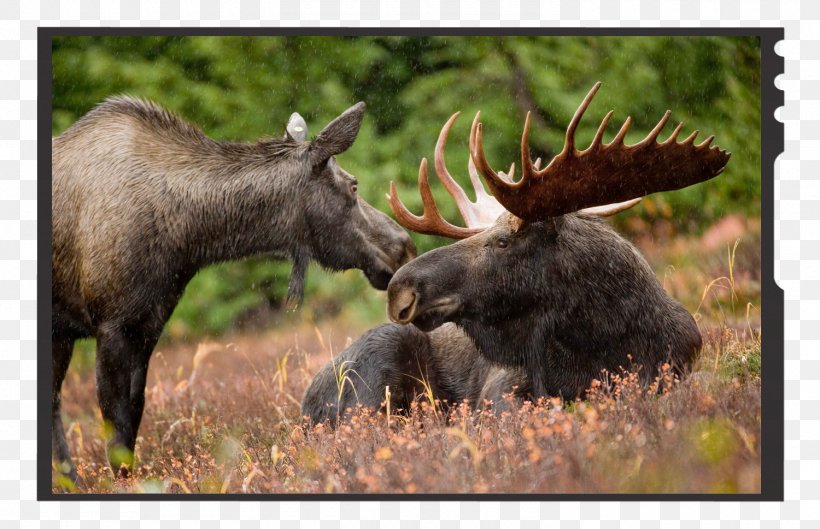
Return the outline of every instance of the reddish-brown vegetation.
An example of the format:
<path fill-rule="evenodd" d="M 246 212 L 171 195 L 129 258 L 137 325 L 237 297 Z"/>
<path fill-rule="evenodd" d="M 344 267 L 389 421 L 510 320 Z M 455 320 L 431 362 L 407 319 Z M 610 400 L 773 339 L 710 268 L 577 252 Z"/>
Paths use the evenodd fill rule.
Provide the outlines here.
<path fill-rule="evenodd" d="M 324 424 L 309 428 L 299 415 L 299 399 L 317 369 L 364 329 L 329 322 L 276 329 L 268 334 L 209 342 L 159 346 L 151 362 L 144 417 L 137 442 L 137 471 L 128 480 L 115 480 L 106 460 L 104 434 L 95 398 L 93 371 L 71 369 L 63 391 L 68 438 L 81 480 L 75 492 L 272 492 L 276 493 L 319 492 L 755 492 L 760 490 L 760 384 L 759 241 L 749 230 L 735 252 L 730 244 L 709 252 L 698 241 L 666 245 L 667 251 L 642 248 L 652 262 L 671 263 L 669 268 L 657 271 L 666 288 L 695 313 L 706 344 L 692 374 L 681 381 L 660 371 L 655 388 L 640 388 L 631 365 L 592 384 L 585 401 L 565 402 L 555 399 L 526 403 L 500 415 L 459 405 L 444 411 L 432 395 L 420 395 L 409 414 L 391 408 L 389 414 L 361 410 L 335 430 Z"/>

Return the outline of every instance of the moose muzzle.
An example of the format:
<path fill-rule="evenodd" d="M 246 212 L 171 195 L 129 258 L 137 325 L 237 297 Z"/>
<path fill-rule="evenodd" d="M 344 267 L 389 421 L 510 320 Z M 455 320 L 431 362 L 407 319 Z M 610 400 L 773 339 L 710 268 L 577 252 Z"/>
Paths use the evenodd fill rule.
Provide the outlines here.
<path fill-rule="evenodd" d="M 438 292 L 437 283 L 433 281 L 427 281 L 413 273 L 413 262 L 400 269 L 391 281 L 388 287 L 388 316 L 392 321 L 402 324 L 412 324 L 424 331 L 429 331 L 452 319 L 459 312 L 462 307 L 459 296 L 452 292 L 444 293 Z"/>

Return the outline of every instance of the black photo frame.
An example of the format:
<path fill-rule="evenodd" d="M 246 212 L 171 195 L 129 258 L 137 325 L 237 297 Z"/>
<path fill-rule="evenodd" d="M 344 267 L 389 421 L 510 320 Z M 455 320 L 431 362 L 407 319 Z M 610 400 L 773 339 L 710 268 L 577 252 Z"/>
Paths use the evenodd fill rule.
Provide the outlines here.
<path fill-rule="evenodd" d="M 181 500 L 185 501 L 284 500 L 343 500 L 347 501 L 408 500 L 463 501 L 469 500 L 534 501 L 556 500 L 623 501 L 645 500 L 658 501 L 782 501 L 784 497 L 784 419 L 783 292 L 774 280 L 774 163 L 784 146 L 783 125 L 775 119 L 775 110 L 784 103 L 783 93 L 775 87 L 775 77 L 784 71 L 784 59 L 774 52 L 774 45 L 785 37 L 782 28 L 445 28 L 115 28 L 40 27 L 38 31 L 38 255 L 37 313 L 38 317 L 37 446 L 37 500 L 81 501 L 86 500 Z M 51 186 L 52 38 L 60 36 L 279 36 L 302 35 L 323 36 L 394 35 L 499 36 L 577 36 L 582 35 L 613 36 L 750 36 L 759 38 L 761 57 L 761 124 L 762 296 L 765 300 L 762 309 L 762 323 L 766 331 L 762 338 L 762 385 L 761 492 L 757 494 L 513 494 L 173 494 L 57 494 L 52 491 L 50 399 L 51 269 Z"/>

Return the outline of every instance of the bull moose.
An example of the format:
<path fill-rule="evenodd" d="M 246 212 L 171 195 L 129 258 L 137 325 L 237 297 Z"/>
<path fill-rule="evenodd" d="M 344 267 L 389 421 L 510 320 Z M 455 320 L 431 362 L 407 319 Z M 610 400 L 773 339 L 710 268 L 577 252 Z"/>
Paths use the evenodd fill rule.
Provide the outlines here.
<path fill-rule="evenodd" d="M 76 339 L 95 336 L 97 343 L 96 369 L 98 398 L 104 420 L 114 426 L 107 456 L 116 472 L 126 474 L 133 463 L 135 440 L 143 412 L 146 374 L 152 351 L 187 283 L 204 265 L 262 254 L 293 261 L 289 299 L 300 299 L 306 268 L 310 259 L 331 270 L 361 269 L 375 288 L 385 290 L 394 272 L 417 253 L 411 239 L 394 221 L 368 204 L 357 194 L 357 179 L 341 168 L 334 158 L 354 144 L 366 108 L 363 102 L 351 107 L 326 126 L 314 140 L 307 141 L 302 119 L 294 114 L 284 138 L 264 138 L 250 144 L 212 140 L 192 124 L 150 102 L 120 96 L 101 103 L 53 141 L 52 170 L 52 448 L 59 470 L 76 481 L 60 416 L 61 388 Z"/>
<path fill-rule="evenodd" d="M 389 385 L 393 409 L 407 408 L 424 380 L 442 402 L 468 400 L 479 406 L 487 399 L 499 404 L 503 393 L 514 392 L 516 396 L 578 398 L 603 371 L 616 372 L 622 366 L 637 366 L 643 384 L 652 380 L 665 362 L 677 373 L 687 370 L 703 343 L 696 322 L 683 306 L 666 294 L 647 262 L 634 247 L 600 218 L 628 209 L 649 193 L 678 189 L 713 178 L 723 170 L 731 154 L 711 145 L 713 136 L 695 145 L 696 131 L 679 143 L 680 123 L 666 141 L 656 141 L 671 113 L 667 112 L 645 139 L 634 145 L 623 144 L 630 117 L 609 144 L 602 139 L 611 111 L 605 116 L 588 148 L 580 152 L 575 145 L 575 130 L 598 89 L 599 82 L 588 93 L 568 125 L 563 148 L 545 168 L 531 160 L 529 144 L 530 116 L 526 117 L 521 143 L 522 178 L 513 181 L 514 164 L 507 174 L 492 169 L 484 156 L 480 115 L 472 122 L 468 169 L 478 199 L 472 203 L 447 171 L 443 149 L 457 113 L 444 125 L 435 150 L 435 172 L 457 204 L 467 227 L 454 226 L 440 216 L 429 187 L 426 158 L 419 169 L 419 187 L 424 206 L 424 216 L 415 216 L 402 205 L 391 182 L 390 205 L 399 222 L 412 231 L 464 240 L 427 252 L 397 271 L 388 288 L 388 315 L 394 322 L 367 332 L 317 374 L 303 397 L 302 413 L 314 421 L 337 418 L 357 402 L 378 408 Z M 341 389 L 334 378 L 341 365 L 351 374 Z M 492 196 L 485 191 L 478 174 L 488 183 Z"/>

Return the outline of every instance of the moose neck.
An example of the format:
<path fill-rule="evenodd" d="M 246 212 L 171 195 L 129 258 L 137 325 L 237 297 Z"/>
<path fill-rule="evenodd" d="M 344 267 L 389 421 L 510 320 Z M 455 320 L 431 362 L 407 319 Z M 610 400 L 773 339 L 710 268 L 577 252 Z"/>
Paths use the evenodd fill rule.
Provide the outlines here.
<path fill-rule="evenodd" d="M 208 150 L 197 153 L 182 170 L 172 171 L 165 176 L 169 198 L 166 208 L 157 208 L 167 213 L 163 225 L 175 250 L 195 269 L 214 263 L 267 253 L 286 258 L 297 253 L 298 215 L 294 210 L 298 205 L 299 170 L 301 166 L 290 153 L 273 160 L 269 153 L 260 152 L 258 145 L 215 143 Z"/>
<path fill-rule="evenodd" d="M 472 320 L 462 320 L 457 323 L 474 342 L 477 349 L 481 355 L 496 364 L 507 367 L 523 367 L 532 381 L 533 390 L 538 396 L 547 394 L 545 381 L 540 367 L 548 345 L 548 327 L 544 321 L 544 315 L 540 312 L 530 312 L 501 322 L 491 322 Z"/>

